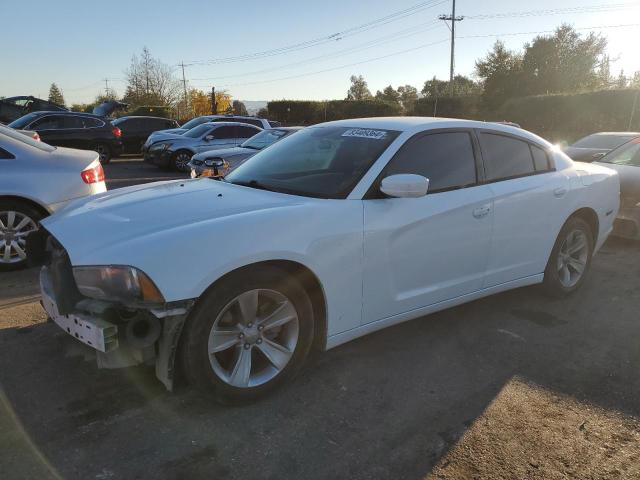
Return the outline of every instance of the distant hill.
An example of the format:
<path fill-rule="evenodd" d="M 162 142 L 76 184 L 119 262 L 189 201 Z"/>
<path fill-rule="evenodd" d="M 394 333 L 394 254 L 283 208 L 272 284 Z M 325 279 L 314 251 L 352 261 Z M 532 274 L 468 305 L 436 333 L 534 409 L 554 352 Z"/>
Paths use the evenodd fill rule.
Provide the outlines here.
<path fill-rule="evenodd" d="M 249 114 L 250 115 L 256 115 L 259 110 L 263 108 L 266 108 L 268 102 L 266 101 L 259 101 L 241 100 L 244 104 L 246 107 Z"/>

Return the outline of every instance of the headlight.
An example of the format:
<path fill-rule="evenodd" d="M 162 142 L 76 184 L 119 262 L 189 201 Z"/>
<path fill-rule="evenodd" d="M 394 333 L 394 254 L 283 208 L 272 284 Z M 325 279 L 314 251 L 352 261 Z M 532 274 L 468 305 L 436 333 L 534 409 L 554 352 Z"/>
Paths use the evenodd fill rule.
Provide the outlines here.
<path fill-rule="evenodd" d="M 73 267 L 73 273 L 78 289 L 82 295 L 96 299 L 105 300 L 112 300 L 126 302 L 138 302 L 161 303 L 165 301 L 158 289 L 149 277 L 143 272 L 135 268 L 127 266 L 91 266 L 89 267 Z"/>

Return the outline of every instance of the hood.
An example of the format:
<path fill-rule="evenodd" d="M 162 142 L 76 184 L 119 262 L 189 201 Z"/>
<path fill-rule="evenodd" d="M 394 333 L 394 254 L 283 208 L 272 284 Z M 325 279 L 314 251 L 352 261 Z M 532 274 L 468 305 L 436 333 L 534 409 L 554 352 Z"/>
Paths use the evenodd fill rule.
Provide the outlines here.
<path fill-rule="evenodd" d="M 168 131 L 158 131 L 160 132 L 155 132 L 150 135 L 145 143 L 148 146 L 154 143 L 165 140 L 174 139 L 179 139 L 184 137 L 179 133 L 175 133 Z M 176 128 L 171 130 L 177 130 Z"/>
<path fill-rule="evenodd" d="M 117 100 L 107 100 L 98 105 L 94 108 L 92 113 L 99 116 L 106 117 L 110 116 L 113 113 L 120 110 L 125 110 L 128 108 L 128 104 L 116 101 Z"/>
<path fill-rule="evenodd" d="M 573 147 L 569 146 L 563 150 L 565 154 L 575 161 L 586 162 L 592 162 L 610 151 L 610 149 L 604 148 L 589 148 Z M 594 156 L 599 154 L 601 155 L 594 158 Z"/>
<path fill-rule="evenodd" d="M 181 135 L 188 131 L 188 129 L 180 128 L 171 128 L 173 129 L 158 130 L 160 131 L 153 132 L 152 136 L 153 135 L 163 135 L 167 134 L 176 135 Z"/>
<path fill-rule="evenodd" d="M 93 264 L 103 250 L 111 249 L 112 254 L 127 248 L 125 243 L 160 234 L 167 235 L 173 230 L 178 237 L 185 235 L 186 226 L 209 222 L 216 222 L 229 217 L 296 205 L 304 202 L 306 198 L 265 191 L 204 178 L 205 179 L 168 181 L 119 189 L 76 201 L 42 221 L 43 226 L 66 248 L 73 264 Z"/>
<path fill-rule="evenodd" d="M 252 149 L 241 147 L 234 147 L 230 148 L 215 150 L 211 150 L 199 153 L 193 156 L 192 159 L 198 161 L 203 161 L 212 158 L 221 158 L 227 160 L 241 156 L 244 158 L 259 152 L 259 150 Z"/>

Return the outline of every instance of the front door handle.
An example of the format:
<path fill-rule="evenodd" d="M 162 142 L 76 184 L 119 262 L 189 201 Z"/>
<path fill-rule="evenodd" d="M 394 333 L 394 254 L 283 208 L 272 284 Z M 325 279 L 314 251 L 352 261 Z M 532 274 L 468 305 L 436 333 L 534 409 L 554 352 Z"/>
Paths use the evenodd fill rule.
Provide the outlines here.
<path fill-rule="evenodd" d="M 473 210 L 473 216 L 478 219 L 482 218 L 488 215 L 491 211 L 491 205 L 487 204 L 479 207 Z"/>
<path fill-rule="evenodd" d="M 554 190 L 554 196 L 558 198 L 560 198 L 564 196 L 567 192 L 567 188 L 563 187 L 559 187 Z"/>

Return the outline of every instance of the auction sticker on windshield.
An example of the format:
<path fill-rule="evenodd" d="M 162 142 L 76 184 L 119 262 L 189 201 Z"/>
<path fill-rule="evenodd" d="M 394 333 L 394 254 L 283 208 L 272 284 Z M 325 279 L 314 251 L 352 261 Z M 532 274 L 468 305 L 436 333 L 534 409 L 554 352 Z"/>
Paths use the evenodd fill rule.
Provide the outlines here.
<path fill-rule="evenodd" d="M 382 130 L 368 129 L 362 129 L 356 128 L 347 130 L 342 134 L 342 137 L 350 137 L 367 138 L 380 140 L 386 137 L 387 131 Z"/>

